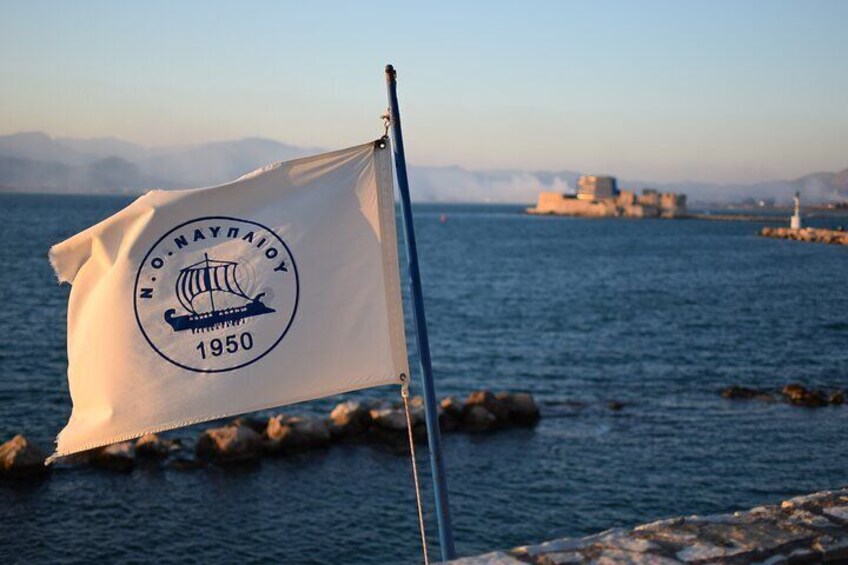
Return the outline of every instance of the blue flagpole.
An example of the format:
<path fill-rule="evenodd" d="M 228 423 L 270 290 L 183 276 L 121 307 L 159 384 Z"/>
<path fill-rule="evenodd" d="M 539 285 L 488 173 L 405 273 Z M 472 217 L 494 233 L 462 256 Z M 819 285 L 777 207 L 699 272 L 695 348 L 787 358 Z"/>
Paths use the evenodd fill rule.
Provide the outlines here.
<path fill-rule="evenodd" d="M 385 67 L 389 104 L 390 125 L 392 130 L 393 151 L 404 225 L 411 294 L 416 332 L 420 366 L 423 383 L 423 395 L 437 518 L 442 560 L 448 560 L 456 557 L 450 516 L 447 487 L 442 454 L 436 395 L 433 378 L 428 337 L 413 222 L 408 180 L 397 95 L 396 71 L 391 64 Z"/>

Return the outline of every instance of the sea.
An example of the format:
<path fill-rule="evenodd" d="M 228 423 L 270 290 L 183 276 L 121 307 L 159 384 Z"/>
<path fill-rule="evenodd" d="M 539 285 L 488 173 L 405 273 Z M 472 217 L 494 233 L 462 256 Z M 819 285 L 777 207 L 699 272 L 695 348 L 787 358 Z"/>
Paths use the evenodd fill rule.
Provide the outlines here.
<path fill-rule="evenodd" d="M 848 484 L 848 407 L 800 408 L 777 402 L 725 400 L 718 392 L 730 384 L 777 389 L 790 382 L 825 388 L 848 387 L 848 248 L 759 238 L 762 223 L 742 221 L 586 219 L 526 216 L 521 206 L 426 204 L 414 209 L 437 394 L 464 396 L 477 389 L 524 391 L 534 394 L 543 415 L 538 427 L 480 435 L 444 434 L 444 455 L 457 552 L 466 555 L 684 515 L 728 512 Z M 263 461 L 256 467 L 183 470 L 161 465 L 140 465 L 128 475 L 80 466 L 57 467 L 45 481 L 0 483 L 0 560 L 9 563 L 197 563 L 396 564 L 422 561 L 409 453 L 376 445 L 334 445 L 327 450 Z M 66 381 L 65 320 L 69 287 L 58 285 L 46 258 L 50 246 L 128 205 L 131 198 L 0 194 L 0 442 L 20 432 L 47 451 L 72 410 Z M 439 557 L 426 447 L 419 447 L 419 460 L 431 558 Z M 285 407 L 288 414 L 327 414 L 340 397 Z M 343 397 L 399 400 L 398 389 L 378 388 Z M 191 446 L 201 426 L 168 433 Z M 848 225 L 848 218 L 824 216 L 807 221 L 822 226 Z M 413 394 L 421 387 L 416 373 Z"/>

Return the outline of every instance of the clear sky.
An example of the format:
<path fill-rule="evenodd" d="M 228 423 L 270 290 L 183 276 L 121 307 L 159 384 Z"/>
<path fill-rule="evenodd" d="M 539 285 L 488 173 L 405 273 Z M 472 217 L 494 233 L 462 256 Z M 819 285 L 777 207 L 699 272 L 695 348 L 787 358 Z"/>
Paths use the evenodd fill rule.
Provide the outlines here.
<path fill-rule="evenodd" d="M 149 145 L 169 145 L 252 136 L 268 137 L 292 144 L 334 148 L 361 142 L 381 133 L 378 117 L 386 106 L 382 66 L 389 61 L 398 68 L 408 159 L 418 165 L 459 165 L 470 168 L 575 169 L 652 180 L 746 181 L 796 177 L 810 172 L 848 168 L 848 1 L 805 0 L 514 2 L 477 1 L 377 2 L 62 1 L 54 2 L 1 0 L 0 5 L 0 134 L 39 129 L 55 136 L 93 137 L 112 136 Z"/>

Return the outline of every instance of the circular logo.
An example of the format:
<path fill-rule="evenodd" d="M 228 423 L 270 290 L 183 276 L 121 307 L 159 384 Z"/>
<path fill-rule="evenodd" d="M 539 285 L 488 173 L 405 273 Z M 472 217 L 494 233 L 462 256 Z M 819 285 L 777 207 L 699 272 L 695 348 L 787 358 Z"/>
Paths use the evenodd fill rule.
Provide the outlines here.
<path fill-rule="evenodd" d="M 177 226 L 161 236 L 145 256 L 139 267 L 134 287 L 134 309 L 139 328 L 150 346 L 167 361 L 187 370 L 212 373 L 228 371 L 244 367 L 264 357 L 281 342 L 292 324 L 298 306 L 299 288 L 297 268 L 288 246 L 274 231 L 256 222 L 229 217 L 215 216 L 194 219 Z"/>

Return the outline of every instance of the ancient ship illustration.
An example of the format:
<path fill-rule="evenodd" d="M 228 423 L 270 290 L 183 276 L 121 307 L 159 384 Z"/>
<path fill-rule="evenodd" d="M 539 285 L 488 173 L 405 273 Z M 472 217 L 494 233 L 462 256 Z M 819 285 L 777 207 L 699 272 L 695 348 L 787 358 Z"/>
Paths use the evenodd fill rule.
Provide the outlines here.
<path fill-rule="evenodd" d="M 204 254 L 204 260 L 181 269 L 175 285 L 176 295 L 182 307 L 191 314 L 176 316 L 176 309 L 168 309 L 164 315 L 165 321 L 176 331 L 191 330 L 192 333 L 208 331 L 240 324 L 247 318 L 275 312 L 261 301 L 265 293 L 261 293 L 252 298 L 243 291 L 237 279 L 237 271 L 238 263 L 231 261 L 220 261 L 209 259 L 208 254 Z M 222 293 L 219 297 L 225 296 L 229 299 L 244 300 L 242 304 L 221 309 L 215 307 L 215 293 Z M 208 304 L 195 306 L 195 301 L 203 295 L 208 295 Z M 205 307 L 212 307 L 207 311 L 197 311 Z"/>

